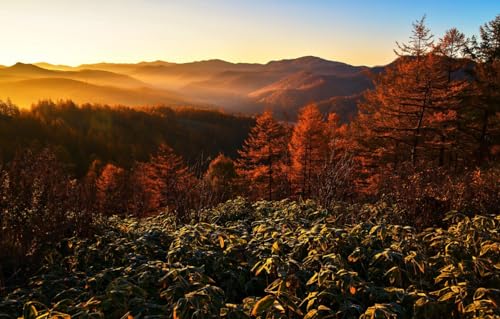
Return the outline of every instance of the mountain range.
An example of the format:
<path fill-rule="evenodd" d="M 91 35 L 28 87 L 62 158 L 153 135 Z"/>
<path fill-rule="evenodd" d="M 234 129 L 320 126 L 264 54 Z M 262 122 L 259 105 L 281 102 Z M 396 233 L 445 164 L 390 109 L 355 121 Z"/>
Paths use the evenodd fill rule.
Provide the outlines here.
<path fill-rule="evenodd" d="M 357 101 L 363 92 L 372 87 L 372 76 L 380 71 L 381 67 L 354 66 L 310 56 L 300 58 L 272 61 L 266 64 L 246 63 L 232 63 L 221 60 L 210 60 L 186 63 L 171 63 L 162 61 L 144 62 L 133 64 L 106 63 L 84 64 L 76 67 L 43 63 L 28 64 L 18 63 L 10 67 L 0 66 L 0 99 L 10 98 L 13 102 L 24 108 L 41 99 L 71 99 L 79 103 L 89 102 L 115 105 L 119 104 L 132 106 L 157 105 L 179 106 L 183 105 L 213 107 L 236 113 L 253 113 L 268 109 L 273 110 L 278 117 L 293 120 L 299 108 L 309 103 L 317 103 L 323 112 L 337 112 L 344 121 L 355 114 Z"/>

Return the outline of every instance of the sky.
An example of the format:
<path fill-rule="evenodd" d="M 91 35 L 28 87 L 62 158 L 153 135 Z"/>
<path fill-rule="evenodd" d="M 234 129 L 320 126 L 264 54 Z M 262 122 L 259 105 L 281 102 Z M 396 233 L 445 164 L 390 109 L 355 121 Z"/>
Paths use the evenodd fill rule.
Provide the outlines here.
<path fill-rule="evenodd" d="M 161 60 L 178 63 L 211 59 L 221 59 L 233 62 L 248 62 L 265 63 L 269 61 L 311 55 L 356 65 L 385 65 L 395 58 L 393 51 L 396 41 L 405 42 L 410 34 L 412 22 L 426 15 L 428 25 L 438 39 L 447 28 L 456 27 L 467 35 L 477 34 L 479 26 L 491 20 L 500 13 L 500 0 L 432 0 L 407 1 L 403 0 L 380 0 L 376 1 L 336 0 L 251 0 L 247 1 L 229 0 L 180 0 L 176 1 L 160 0 L 0 0 L 0 64 L 47 62 L 55 64 L 75 65 L 99 62 L 134 62 Z"/>

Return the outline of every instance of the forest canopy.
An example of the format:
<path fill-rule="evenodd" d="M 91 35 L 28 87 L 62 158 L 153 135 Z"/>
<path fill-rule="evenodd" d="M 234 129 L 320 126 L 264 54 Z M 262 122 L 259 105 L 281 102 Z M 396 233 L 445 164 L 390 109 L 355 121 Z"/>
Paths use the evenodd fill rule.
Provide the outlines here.
<path fill-rule="evenodd" d="M 253 122 L 251 118 L 227 114 L 217 111 L 189 108 L 150 107 L 145 108 L 112 107 L 107 105 L 89 104 L 78 105 L 70 101 L 42 101 L 32 106 L 30 110 L 20 110 L 9 101 L 0 102 L 0 161 L 7 162 L 13 158 L 17 150 L 30 147 L 39 148 L 50 146 L 56 150 L 59 159 L 69 166 L 71 172 L 79 176 L 85 174 L 93 161 L 98 160 L 105 163 L 110 162 L 123 167 L 131 167 L 134 161 L 145 160 L 163 143 L 167 144 L 187 161 L 193 164 L 216 157 L 220 152 L 234 157 L 237 150 L 242 144 Z"/>

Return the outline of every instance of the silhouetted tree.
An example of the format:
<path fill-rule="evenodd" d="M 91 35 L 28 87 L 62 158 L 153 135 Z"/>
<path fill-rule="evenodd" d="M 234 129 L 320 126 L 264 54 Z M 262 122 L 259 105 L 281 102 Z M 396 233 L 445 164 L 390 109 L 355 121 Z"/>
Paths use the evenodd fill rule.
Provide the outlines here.
<path fill-rule="evenodd" d="M 20 112 L 18 107 L 12 103 L 10 99 L 7 99 L 5 102 L 1 100 L 0 101 L 0 120 L 3 116 L 5 118 L 9 118 L 16 117 L 20 115 Z"/>
<path fill-rule="evenodd" d="M 475 150 L 478 165 L 481 165 L 488 161 L 493 156 L 495 151 L 500 143 L 500 121 L 499 117 L 500 107 L 500 14 L 495 19 L 480 27 L 480 39 L 479 43 L 475 38 L 471 39 L 466 51 L 471 58 L 476 62 L 473 72 L 474 81 L 472 93 L 469 98 L 468 105 L 464 113 L 464 124 L 468 133 L 474 140 L 476 145 Z"/>

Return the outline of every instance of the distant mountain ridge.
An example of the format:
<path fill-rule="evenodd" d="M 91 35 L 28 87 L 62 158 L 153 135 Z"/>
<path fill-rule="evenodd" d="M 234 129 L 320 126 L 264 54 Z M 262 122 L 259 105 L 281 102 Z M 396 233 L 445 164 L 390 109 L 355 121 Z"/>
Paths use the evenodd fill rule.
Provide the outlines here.
<path fill-rule="evenodd" d="M 162 61 L 131 63 L 108 63 L 84 64 L 77 66 L 56 65 L 42 62 L 33 64 L 18 63 L 9 67 L 0 67 L 0 99 L 11 98 L 14 102 L 18 101 L 26 106 L 38 99 L 48 98 L 57 99 L 58 95 L 70 98 L 73 91 L 77 102 L 97 102 L 111 104 L 127 104 L 131 106 L 150 104 L 177 105 L 175 104 L 208 105 L 239 113 L 253 113 L 268 109 L 275 111 L 278 116 L 294 118 L 299 108 L 309 103 L 316 103 L 322 105 L 324 110 L 335 110 L 335 103 L 341 103 L 338 108 L 344 114 L 338 114 L 346 120 L 355 113 L 356 102 L 364 91 L 371 88 L 373 75 L 380 72 L 384 67 L 353 66 L 345 63 L 328 60 L 312 56 L 299 57 L 301 58 L 272 61 L 264 64 L 254 63 L 233 63 L 217 59 L 184 63 L 173 63 Z M 90 99 L 85 101 L 77 99 Z"/>

